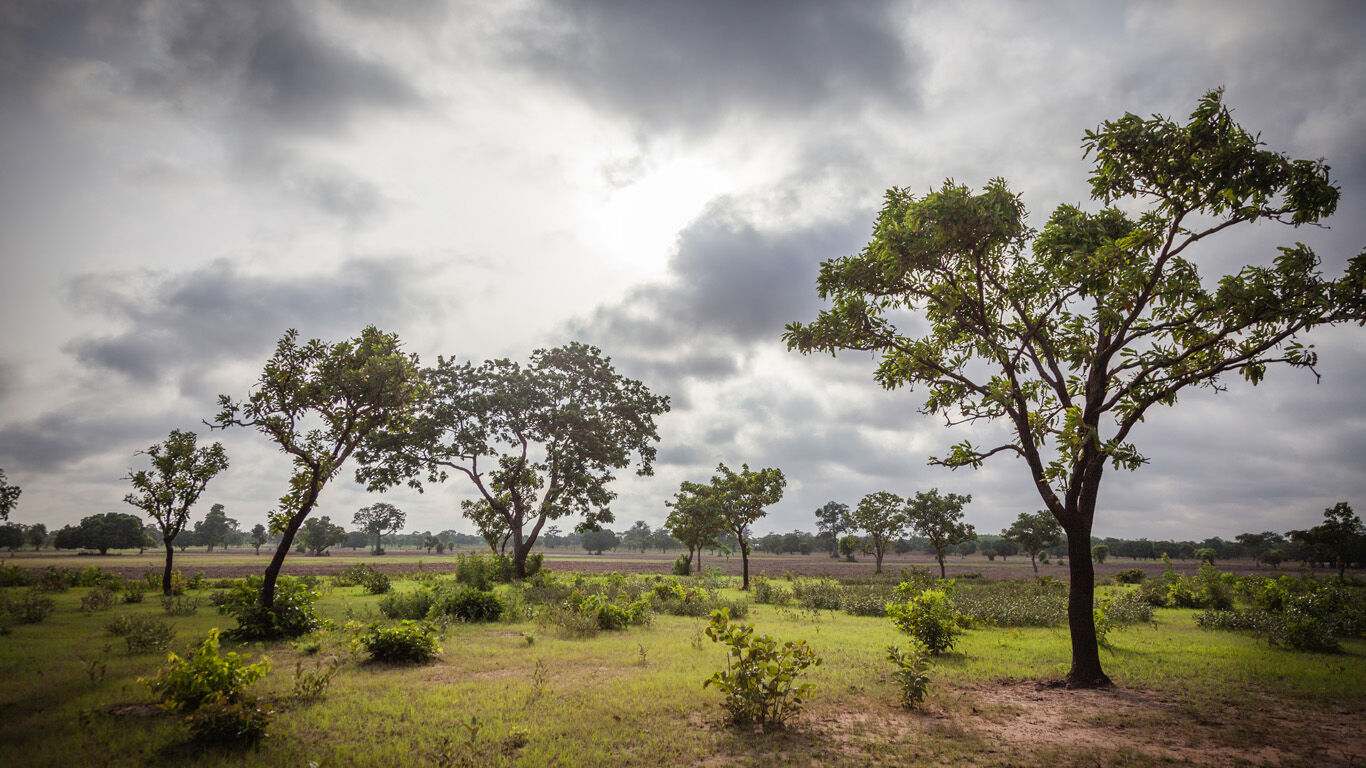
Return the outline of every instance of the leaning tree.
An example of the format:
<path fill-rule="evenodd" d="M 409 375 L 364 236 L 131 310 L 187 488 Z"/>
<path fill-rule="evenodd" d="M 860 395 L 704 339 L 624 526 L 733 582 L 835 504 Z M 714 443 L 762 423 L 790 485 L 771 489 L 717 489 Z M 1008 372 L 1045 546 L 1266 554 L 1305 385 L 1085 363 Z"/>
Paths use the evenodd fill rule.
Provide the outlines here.
<path fill-rule="evenodd" d="M 216 429 L 238 426 L 255 428 L 276 442 L 282 452 L 290 456 L 294 467 L 287 492 L 281 497 L 279 509 L 270 513 L 271 528 L 282 536 L 264 576 L 259 605 L 272 611 L 277 578 L 298 531 L 313 510 L 326 483 L 334 478 L 351 455 L 380 429 L 402 425 L 422 390 L 417 356 L 402 353 L 398 337 L 369 326 L 356 338 L 332 344 L 315 339 L 299 345 L 297 331 L 289 329 L 278 343 L 275 353 L 267 362 L 255 388 L 244 401 L 235 401 L 226 395 L 219 396 L 220 412 L 210 426 Z"/>
<path fill-rule="evenodd" d="M 1070 574 L 1069 624 L 1072 641 L 1071 687 L 1109 686 L 1100 663 L 1093 619 L 1094 585 L 1090 538 L 1104 468 L 1135 470 L 1146 461 L 1132 441 L 1134 429 L 1154 406 L 1171 406 L 1187 387 L 1223 388 L 1226 375 L 1239 374 L 1255 385 L 1273 363 L 1312 369 L 1317 355 L 1299 337 L 1314 326 L 1366 320 L 1366 253 L 1351 259 L 1342 278 L 1324 279 L 1315 253 L 1303 243 L 1281 248 L 1269 265 L 1253 265 L 1216 279 L 1202 278 L 1194 258 L 1200 242 L 1234 226 L 1264 222 L 1310 225 L 1335 211 L 1339 195 L 1322 160 L 1297 160 L 1261 148 L 1261 142 L 1234 122 L 1218 90 L 1204 95 L 1187 123 L 1128 114 L 1086 133 L 1082 147 L 1096 160 L 1089 180 L 1099 211 L 1061 204 L 1038 233 L 1027 226 L 1024 205 L 1000 178 L 990 181 L 980 195 L 950 181 L 920 198 L 900 187 L 888 190 L 870 242 L 859 254 L 823 262 L 817 289 L 831 304 L 812 324 L 790 323 L 784 337 L 791 349 L 807 352 L 870 351 L 881 356 L 875 378 L 884 388 L 923 387 L 924 414 L 942 413 L 950 425 L 1004 421 L 1008 434 L 999 445 L 980 447 L 965 440 L 932 464 L 979 467 L 990 456 L 1010 453 L 1024 460 L 1039 496 L 1067 534 Z M 909 311 L 918 322 L 898 328 L 897 321 Z"/>
<path fill-rule="evenodd" d="M 526 559 L 547 522 L 578 515 L 582 530 L 594 529 L 615 520 L 608 506 L 616 494 L 607 488 L 617 472 L 638 461 L 640 475 L 652 475 L 658 437 L 654 418 L 668 411 L 668 397 L 653 395 L 643 383 L 618 374 L 598 348 L 573 341 L 565 346 L 534 351 L 527 366 L 503 358 L 476 365 L 440 358 L 436 367 L 422 371 L 430 394 L 420 402 L 415 418 L 395 428 L 382 430 L 375 442 L 359 454 L 363 465 L 357 476 L 373 490 L 383 490 L 405 482 L 421 492 L 424 483 L 444 482 L 452 472 L 464 475 L 511 535 L 514 576 L 524 579 Z"/>
<path fill-rule="evenodd" d="M 166 441 L 151 446 L 144 452 L 151 462 L 151 470 L 130 471 L 127 477 L 135 491 L 125 496 L 125 502 L 149 514 L 156 522 L 165 551 L 162 587 L 164 595 L 171 595 L 174 547 L 174 541 L 184 530 L 190 516 L 190 511 L 212 478 L 228 467 L 228 460 L 222 444 L 216 441 L 211 446 L 198 447 L 196 433 L 172 429 Z"/>

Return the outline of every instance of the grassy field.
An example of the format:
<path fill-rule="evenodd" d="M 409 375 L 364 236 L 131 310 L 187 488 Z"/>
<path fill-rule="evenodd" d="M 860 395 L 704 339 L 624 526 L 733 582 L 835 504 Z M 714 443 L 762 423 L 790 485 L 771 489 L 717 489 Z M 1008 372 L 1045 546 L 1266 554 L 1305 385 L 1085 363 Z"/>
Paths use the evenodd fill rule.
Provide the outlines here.
<path fill-rule="evenodd" d="M 825 661 L 809 673 L 817 691 L 789 729 L 767 733 L 725 725 L 719 695 L 700 683 L 724 663 L 724 651 L 701 635 L 703 620 L 658 614 L 650 625 L 573 640 L 533 620 L 449 627 L 437 663 L 411 668 L 366 663 L 350 649 L 345 622 L 374 620 L 379 599 L 353 587 L 324 587 L 319 608 L 339 627 L 313 636 L 318 643 L 224 644 L 224 649 L 270 659 L 274 670 L 252 690 L 265 696 L 276 713 L 268 737 L 255 750 L 204 750 L 191 744 L 180 721 L 158 710 L 143 682 L 165 662 L 163 653 L 132 655 L 103 628 L 118 615 L 166 616 L 154 592 L 143 602 L 85 614 L 79 609 L 85 588 L 54 594 L 58 609 L 42 623 L 16 625 L 0 641 L 0 743 L 14 765 L 482 766 L 785 765 L 1362 765 L 1366 760 L 1366 640 L 1347 640 L 1340 655 L 1277 650 L 1248 635 L 1196 628 L 1193 610 L 1157 610 L 1153 622 L 1116 630 L 1102 660 L 1118 687 L 1104 691 L 1067 691 L 1043 685 L 1065 674 L 1069 640 L 1064 628 L 970 630 L 955 652 L 936 661 L 929 700 L 918 712 L 901 709 L 883 648 L 906 641 L 886 619 L 766 605 L 752 605 L 746 621 L 781 639 L 806 639 Z M 344 664 L 324 700 L 304 703 L 290 696 L 297 662 L 311 668 L 332 657 Z M 182 653 L 213 628 L 232 624 L 204 604 L 191 616 L 174 617 L 174 649 Z"/>

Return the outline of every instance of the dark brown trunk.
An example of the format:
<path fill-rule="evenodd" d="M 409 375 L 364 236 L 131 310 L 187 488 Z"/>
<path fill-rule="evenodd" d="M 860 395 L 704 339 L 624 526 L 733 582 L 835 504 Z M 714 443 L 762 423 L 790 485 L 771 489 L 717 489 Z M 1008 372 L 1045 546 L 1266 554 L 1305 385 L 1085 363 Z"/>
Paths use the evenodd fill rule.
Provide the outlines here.
<path fill-rule="evenodd" d="M 882 564 L 884 553 L 881 549 L 875 549 L 875 558 L 876 562 L 875 567 L 875 573 L 879 575 L 882 571 Z"/>
<path fill-rule="evenodd" d="M 260 603 L 267 610 L 273 609 L 276 583 L 284 561 L 292 545 L 292 541 L 311 509 L 310 504 L 303 512 L 292 517 L 283 532 L 281 540 L 264 573 Z"/>
<path fill-rule="evenodd" d="M 745 539 L 741 536 L 739 539 L 742 558 L 742 568 L 743 576 L 742 591 L 749 591 L 749 579 L 748 556 L 749 548 Z"/>
<path fill-rule="evenodd" d="M 163 595 L 168 596 L 172 595 L 172 585 L 171 581 L 174 547 L 170 540 L 164 540 L 165 552 L 165 563 L 162 582 Z"/>
<path fill-rule="evenodd" d="M 1090 548 L 1090 526 L 1088 521 L 1067 531 L 1070 580 L 1068 616 L 1072 653 L 1072 666 L 1065 680 L 1068 688 L 1097 688 L 1110 687 L 1112 683 L 1101 667 L 1094 617 L 1094 571 Z"/>
<path fill-rule="evenodd" d="M 1038 573 L 1038 568 L 1035 553 L 1031 552 L 1031 562 L 1033 569 L 1036 574 Z"/>
<path fill-rule="evenodd" d="M 941 579 L 946 579 L 946 573 L 943 550 L 936 550 L 936 558 L 941 570 Z"/>

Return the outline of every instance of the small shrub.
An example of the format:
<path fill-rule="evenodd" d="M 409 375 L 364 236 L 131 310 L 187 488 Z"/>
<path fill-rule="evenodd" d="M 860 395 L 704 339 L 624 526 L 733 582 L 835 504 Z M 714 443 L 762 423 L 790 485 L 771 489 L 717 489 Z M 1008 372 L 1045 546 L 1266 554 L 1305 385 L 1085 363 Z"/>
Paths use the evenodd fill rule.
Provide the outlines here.
<path fill-rule="evenodd" d="M 1119 584 L 1139 584 L 1143 582 L 1146 576 L 1143 570 L 1135 568 L 1120 571 L 1114 575 L 1115 582 Z"/>
<path fill-rule="evenodd" d="M 672 575 L 677 576 L 690 576 L 692 564 L 690 555 L 684 554 L 678 557 L 674 562 L 672 568 Z"/>
<path fill-rule="evenodd" d="M 866 585 L 864 586 L 845 586 L 841 607 L 846 614 L 857 616 L 874 617 L 886 617 L 886 607 L 893 597 L 893 589 L 883 585 Z"/>
<path fill-rule="evenodd" d="M 333 578 L 333 583 L 337 586 L 361 586 L 370 594 L 386 594 L 391 588 L 392 584 L 390 578 L 373 566 L 366 564 L 352 565 Z"/>
<path fill-rule="evenodd" d="M 814 610 L 839 610 L 842 604 L 843 588 L 840 583 L 831 579 L 797 579 L 792 582 L 792 592 L 795 599 L 802 607 Z"/>
<path fill-rule="evenodd" d="M 161 598 L 161 604 L 164 610 L 168 615 L 175 616 L 187 616 L 195 614 L 201 602 L 196 598 L 190 598 L 182 596 L 167 596 L 163 595 Z"/>
<path fill-rule="evenodd" d="M 939 655 L 952 649 L 962 631 L 963 617 L 951 604 L 945 591 L 941 589 L 905 590 L 898 588 L 897 596 L 903 602 L 894 602 L 887 605 L 887 612 L 894 625 L 924 647 L 931 655 Z"/>
<path fill-rule="evenodd" d="M 155 678 L 143 680 L 167 709 L 189 713 L 209 701 L 225 704 L 232 704 L 240 701 L 245 689 L 265 675 L 270 669 L 269 661 L 264 659 L 248 666 L 242 657 L 234 652 L 220 655 L 219 630 L 212 629 L 204 641 L 190 658 L 182 658 L 173 653 L 169 655 L 167 665 L 160 670 Z"/>
<path fill-rule="evenodd" d="M 87 613 L 108 610 L 116 604 L 118 597 L 114 591 L 104 586 L 97 586 L 81 598 L 81 611 Z"/>
<path fill-rule="evenodd" d="M 305 669 L 302 660 L 296 662 L 296 666 L 292 682 L 292 693 L 294 698 L 303 701 L 321 700 L 325 697 L 332 681 L 341 670 L 341 662 L 334 658 L 330 658 L 326 663 L 317 664 L 312 669 Z"/>
<path fill-rule="evenodd" d="M 704 687 L 714 686 L 725 695 L 724 704 L 732 723 L 742 725 L 756 723 L 765 727 L 780 727 L 800 710 L 805 698 L 815 688 L 810 683 L 797 683 L 800 674 L 808 667 L 821 665 L 821 658 L 803 641 L 788 641 L 780 646 L 768 635 L 755 635 L 753 625 L 733 623 L 725 611 L 715 611 L 705 632 L 708 637 L 729 647 L 726 669 L 716 672 L 703 683 Z"/>
<path fill-rule="evenodd" d="M 998 627 L 1049 627 L 1064 624 L 1067 618 L 1067 592 L 1066 583 L 1045 577 L 1037 581 L 1023 580 L 1012 580 L 986 584 L 977 584 L 954 591 L 951 597 L 952 606 L 967 619 L 979 624 Z"/>
<path fill-rule="evenodd" d="M 105 631 L 112 636 L 124 638 L 129 654 L 166 650 L 174 639 L 175 631 L 172 625 L 151 616 L 121 616 L 105 626 Z"/>
<path fill-rule="evenodd" d="M 462 585 L 457 585 L 440 590 L 436 595 L 433 608 L 436 613 L 448 616 L 461 621 L 473 623 L 497 621 L 504 610 L 504 604 L 497 595 L 491 591 L 485 591 Z"/>
<path fill-rule="evenodd" d="M 786 605 L 792 600 L 793 595 L 791 591 L 766 579 L 756 578 L 752 584 L 754 601 L 761 604 Z"/>
<path fill-rule="evenodd" d="M 259 603 L 259 594 L 263 581 L 263 577 L 253 576 L 239 582 L 224 594 L 224 600 L 218 607 L 219 613 L 233 616 L 239 625 L 228 633 L 240 639 L 275 639 L 299 637 L 317 629 L 322 623 L 313 606 L 319 595 L 307 586 L 305 581 L 284 576 L 277 580 L 273 608 L 267 609 Z"/>
<path fill-rule="evenodd" d="M 912 647 L 908 654 L 895 645 L 887 645 L 887 659 L 895 668 L 891 676 L 901 686 L 901 703 L 905 708 L 914 709 L 922 702 L 928 693 L 930 680 L 928 674 L 930 664 L 927 655 L 918 647 Z"/>
<path fill-rule="evenodd" d="M 268 735 L 267 729 L 274 713 L 266 708 L 264 700 L 259 698 L 231 701 L 215 699 L 204 702 L 200 707 L 185 715 L 184 721 L 195 741 L 204 745 L 241 747 L 252 746 Z"/>
<path fill-rule="evenodd" d="M 383 627 L 374 623 L 357 639 L 372 661 L 393 664 L 419 664 L 431 662 L 442 651 L 437 644 L 437 627 L 430 622 L 405 620 L 392 627 Z"/>
<path fill-rule="evenodd" d="M 64 592 L 70 588 L 76 577 L 76 572 L 66 568 L 59 569 L 54 566 L 49 566 L 43 573 L 38 576 L 35 586 L 43 591 L 54 592 Z"/>
<path fill-rule="evenodd" d="M 27 586 L 32 582 L 32 577 L 29 570 L 20 566 L 13 564 L 0 564 L 0 587 L 12 587 Z"/>
<path fill-rule="evenodd" d="M 490 590 L 495 583 L 505 583 L 512 581 L 512 564 L 510 558 L 503 555 L 495 555 L 488 557 L 478 554 L 457 554 L 456 559 L 456 581 L 480 590 Z"/>
<path fill-rule="evenodd" d="M 122 594 L 122 601 L 126 604 L 134 604 L 143 602 L 147 588 L 144 582 L 135 580 L 130 580 L 125 582 Z"/>
<path fill-rule="evenodd" d="M 563 637 L 570 639 L 582 639 L 596 636 L 601 629 L 597 616 L 580 611 L 566 604 L 543 606 L 537 613 L 537 619 L 542 627 L 555 626 Z"/>
<path fill-rule="evenodd" d="M 40 587 L 33 587 L 24 592 L 23 597 L 16 601 L 8 603 L 8 614 L 15 622 L 32 624 L 42 622 L 55 611 L 55 602 L 52 598 L 45 595 Z"/>
<path fill-rule="evenodd" d="M 431 611 L 436 601 L 436 594 L 430 588 L 420 588 L 416 590 L 405 592 L 398 592 L 394 591 L 387 594 L 379 601 L 378 608 L 381 614 L 387 618 L 398 620 L 419 620 L 427 617 Z"/>

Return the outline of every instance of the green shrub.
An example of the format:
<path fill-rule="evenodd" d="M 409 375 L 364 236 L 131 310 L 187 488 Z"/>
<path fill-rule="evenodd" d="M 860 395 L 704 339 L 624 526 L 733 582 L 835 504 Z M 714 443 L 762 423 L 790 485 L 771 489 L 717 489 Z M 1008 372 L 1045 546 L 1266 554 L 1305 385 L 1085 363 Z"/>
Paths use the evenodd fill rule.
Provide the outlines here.
<path fill-rule="evenodd" d="M 186 616 L 195 614 L 200 604 L 199 600 L 195 598 L 189 598 L 182 595 L 168 596 L 163 595 L 161 598 L 161 604 L 164 610 L 168 615 L 177 616 Z"/>
<path fill-rule="evenodd" d="M 49 566 L 38 577 L 35 585 L 43 591 L 56 592 L 63 592 L 70 588 L 77 578 L 77 572 L 71 569 L 65 568 L 59 569 L 54 566 Z"/>
<path fill-rule="evenodd" d="M 752 583 L 754 601 L 761 604 L 786 605 L 792 600 L 793 593 L 780 585 L 776 585 L 764 578 L 756 578 Z"/>
<path fill-rule="evenodd" d="M 692 563 L 690 555 L 684 554 L 678 557 L 674 562 L 672 568 L 672 575 L 677 576 L 690 576 Z"/>
<path fill-rule="evenodd" d="M 1048 627 L 1061 625 L 1067 621 L 1067 585 L 1061 581 L 1051 579 L 1047 581 L 1014 580 L 980 584 L 955 589 L 951 597 L 952 606 L 967 619 L 987 626 L 1004 627 Z"/>
<path fill-rule="evenodd" d="M 210 700 L 184 716 L 184 721 L 195 741 L 202 745 L 243 747 L 252 746 L 268 735 L 267 729 L 274 712 L 267 709 L 263 699 L 252 698 L 234 701 Z"/>
<path fill-rule="evenodd" d="M 904 652 L 895 644 L 887 646 L 887 659 L 895 668 L 892 674 L 893 678 L 901 687 L 901 703 L 905 708 L 914 709 L 922 702 L 928 693 L 930 680 L 928 674 L 930 664 L 927 656 L 920 647 L 912 647 L 908 653 Z"/>
<path fill-rule="evenodd" d="M 1114 575 L 1115 582 L 1119 584 L 1139 584 L 1143 582 L 1146 576 L 1143 570 L 1135 568 L 1120 571 Z"/>
<path fill-rule="evenodd" d="M 130 616 L 124 615 L 117 618 L 105 626 L 105 631 L 112 636 L 124 638 L 129 654 L 166 650 L 176 635 L 173 626 L 159 619 L 148 616 Z"/>
<path fill-rule="evenodd" d="M 419 664 L 431 662 L 442 651 L 437 644 L 437 627 L 430 622 L 405 620 L 394 626 L 387 628 L 374 623 L 357 639 L 369 656 L 372 661 L 394 664 Z"/>
<path fill-rule="evenodd" d="M 81 611 L 88 613 L 107 610 L 111 608 L 116 604 L 118 597 L 114 591 L 105 586 L 97 586 L 81 597 Z"/>
<path fill-rule="evenodd" d="M 951 650 L 962 631 L 964 618 L 953 606 L 943 589 L 927 589 L 916 591 L 914 587 L 904 590 L 899 587 L 897 593 L 898 601 L 887 605 L 888 615 L 896 627 L 921 645 L 932 655 L 938 655 Z"/>
<path fill-rule="evenodd" d="M 595 617 L 600 629 L 607 630 L 624 630 L 628 624 L 648 624 L 652 617 L 647 598 L 626 603 L 615 602 L 604 594 L 585 594 L 576 591 L 566 600 L 569 607 L 586 615 Z"/>
<path fill-rule="evenodd" d="M 333 583 L 337 586 L 361 586 L 370 594 L 386 594 L 391 588 L 392 584 L 390 578 L 373 566 L 366 564 L 351 565 L 341 573 L 333 578 Z"/>
<path fill-rule="evenodd" d="M 29 570 L 20 566 L 12 564 L 0 564 L 0 587 L 7 587 L 28 586 L 32 581 L 32 576 Z"/>
<path fill-rule="evenodd" d="M 55 601 L 50 597 L 46 596 L 41 588 L 35 586 L 25 591 L 19 601 L 7 602 L 6 609 L 10 619 L 20 623 L 40 623 L 55 611 Z"/>
<path fill-rule="evenodd" d="M 726 668 L 716 672 L 704 682 L 704 687 L 714 686 L 725 695 L 724 704 L 732 723 L 742 725 L 754 723 L 767 727 L 780 727 L 799 711 L 804 700 L 814 687 L 810 683 L 797 683 L 802 672 L 809 667 L 821 665 L 821 660 L 804 641 L 788 641 L 781 646 L 768 635 L 754 635 L 754 625 L 732 623 L 726 611 L 715 611 L 705 632 L 708 637 L 729 647 Z"/>
<path fill-rule="evenodd" d="M 792 590 L 793 596 L 802 607 L 814 610 L 839 610 L 842 604 L 843 592 L 843 585 L 832 579 L 825 578 L 821 579 L 797 579 L 792 582 Z"/>
<path fill-rule="evenodd" d="M 239 625 L 228 633 L 232 636 L 243 639 L 278 639 L 299 637 L 317 629 L 322 623 L 313 606 L 320 595 L 307 587 L 305 582 L 288 576 L 282 576 L 277 580 L 273 605 L 269 610 L 259 603 L 259 595 L 263 581 L 263 577 L 253 576 L 239 582 L 224 594 L 224 598 L 218 608 L 221 614 L 233 616 Z"/>
<path fill-rule="evenodd" d="M 463 585 L 456 585 L 439 590 L 435 595 L 433 607 L 437 614 L 450 616 L 461 621 L 473 623 L 497 621 L 504 610 L 504 604 L 495 593 Z"/>
<path fill-rule="evenodd" d="M 495 555 L 488 557 L 478 554 L 457 554 L 456 559 L 456 580 L 473 588 L 488 591 L 494 584 L 511 582 L 513 572 L 511 559 L 503 555 Z"/>
<path fill-rule="evenodd" d="M 841 606 L 844 612 L 849 615 L 871 617 L 886 617 L 886 605 L 893 599 L 893 589 L 888 585 L 865 585 L 861 586 L 845 586 L 843 592 Z"/>
<path fill-rule="evenodd" d="M 143 680 L 167 709 L 183 712 L 192 712 L 208 700 L 230 705 L 240 701 L 245 689 L 265 675 L 270 669 L 270 662 L 264 659 L 248 666 L 239 654 L 232 652 L 220 655 L 219 630 L 212 629 L 204 641 L 190 658 L 183 658 L 173 653 L 169 655 L 167 665 L 160 670 L 155 678 Z"/>
<path fill-rule="evenodd" d="M 325 663 L 320 663 L 309 669 L 305 669 L 302 660 L 297 661 L 292 683 L 292 694 L 295 699 L 303 701 L 311 701 L 324 699 L 332 681 L 340 671 L 342 664 L 335 658 L 331 658 Z"/>
<path fill-rule="evenodd" d="M 386 618 L 399 620 L 403 619 L 414 620 L 424 619 L 428 616 L 436 602 L 436 595 L 432 589 L 423 587 L 409 592 L 389 592 L 379 602 L 378 606 L 379 610 Z"/>
<path fill-rule="evenodd" d="M 122 594 L 122 601 L 126 604 L 131 604 L 142 603 L 147 589 L 143 581 L 135 580 L 130 580 L 125 582 Z"/>
<path fill-rule="evenodd" d="M 1113 595 L 1107 605 L 1107 613 L 1109 618 L 1115 625 L 1119 626 L 1151 622 L 1153 617 L 1153 606 L 1144 599 L 1139 590 L 1127 590 L 1117 595 Z"/>
<path fill-rule="evenodd" d="M 571 639 L 581 639 L 596 636 L 601 629 L 596 615 L 582 612 L 566 604 L 543 606 L 537 613 L 537 621 L 543 629 L 549 626 L 556 626 L 563 637 Z"/>

